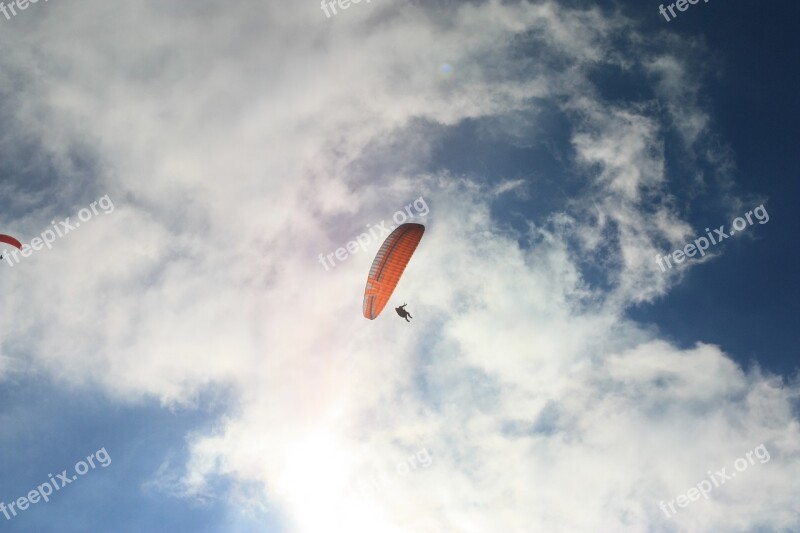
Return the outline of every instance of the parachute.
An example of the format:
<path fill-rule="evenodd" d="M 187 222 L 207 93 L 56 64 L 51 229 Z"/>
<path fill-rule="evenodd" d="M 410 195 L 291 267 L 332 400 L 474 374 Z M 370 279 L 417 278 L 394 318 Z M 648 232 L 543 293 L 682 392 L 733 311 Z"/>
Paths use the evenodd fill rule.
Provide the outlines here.
<path fill-rule="evenodd" d="M 423 235 L 425 229 L 424 225 L 413 223 L 400 224 L 386 239 L 379 250 L 370 269 L 363 300 L 363 313 L 366 318 L 373 320 L 380 314 L 388 302 L 408 263 L 416 249 Z"/>
<path fill-rule="evenodd" d="M 22 248 L 22 244 L 16 239 L 8 235 L 0 234 L 0 242 L 8 244 L 20 249 Z"/>

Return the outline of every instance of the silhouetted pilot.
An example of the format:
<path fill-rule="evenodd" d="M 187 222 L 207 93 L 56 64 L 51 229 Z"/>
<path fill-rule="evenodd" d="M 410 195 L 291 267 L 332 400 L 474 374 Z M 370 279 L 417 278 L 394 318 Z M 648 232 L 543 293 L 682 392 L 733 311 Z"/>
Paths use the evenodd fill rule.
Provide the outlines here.
<path fill-rule="evenodd" d="M 404 309 L 407 304 L 404 303 L 402 306 L 395 308 L 396 311 L 399 316 L 403 318 L 408 322 L 410 322 L 409 318 L 414 318 Z"/>

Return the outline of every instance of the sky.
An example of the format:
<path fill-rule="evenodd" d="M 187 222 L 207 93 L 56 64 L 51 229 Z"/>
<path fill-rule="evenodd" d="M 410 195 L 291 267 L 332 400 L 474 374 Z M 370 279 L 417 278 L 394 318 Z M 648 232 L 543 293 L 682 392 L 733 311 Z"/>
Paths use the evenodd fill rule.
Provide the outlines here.
<path fill-rule="evenodd" d="M 0 247 L 0 530 L 14 532 L 185 531 L 230 533 L 777 532 L 800 531 L 800 376 L 796 354 L 800 336 L 796 241 L 800 123 L 796 2 L 697 2 L 665 18 L 656 2 L 380 0 L 324 7 L 316 2 L 172 0 L 34 2 L 0 16 L 0 232 L 27 245 Z M 369 268 L 387 229 L 405 221 L 425 224 L 425 233 L 383 315 L 367 321 L 361 307 Z M 405 302 L 413 318 L 405 322 L 390 309 Z"/>

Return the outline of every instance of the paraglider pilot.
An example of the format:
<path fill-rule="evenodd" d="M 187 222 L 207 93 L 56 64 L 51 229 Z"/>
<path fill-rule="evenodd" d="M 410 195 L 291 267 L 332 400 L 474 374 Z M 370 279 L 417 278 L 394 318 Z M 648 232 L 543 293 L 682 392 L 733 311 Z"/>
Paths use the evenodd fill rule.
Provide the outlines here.
<path fill-rule="evenodd" d="M 398 315 L 403 318 L 408 322 L 410 322 L 409 318 L 413 318 L 404 308 L 408 305 L 404 303 L 403 305 L 396 308 L 395 309 Z"/>

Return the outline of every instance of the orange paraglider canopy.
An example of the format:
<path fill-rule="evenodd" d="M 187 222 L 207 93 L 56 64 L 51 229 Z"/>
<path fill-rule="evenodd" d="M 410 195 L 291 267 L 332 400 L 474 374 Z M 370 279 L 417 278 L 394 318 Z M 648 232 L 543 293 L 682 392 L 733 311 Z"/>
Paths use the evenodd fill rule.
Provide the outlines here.
<path fill-rule="evenodd" d="M 15 238 L 8 235 L 2 234 L 0 234 L 0 243 L 5 243 L 13 246 L 20 249 L 22 248 L 22 244 Z"/>
<path fill-rule="evenodd" d="M 376 318 L 382 311 L 388 302 L 408 263 L 416 249 L 423 235 L 425 228 L 422 224 L 407 223 L 401 225 L 388 236 L 377 253 L 370 270 L 364 295 L 363 306 L 363 313 L 365 317 L 371 320 Z"/>

